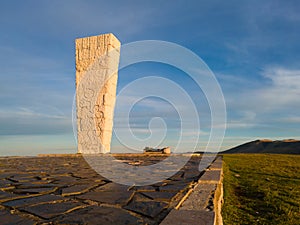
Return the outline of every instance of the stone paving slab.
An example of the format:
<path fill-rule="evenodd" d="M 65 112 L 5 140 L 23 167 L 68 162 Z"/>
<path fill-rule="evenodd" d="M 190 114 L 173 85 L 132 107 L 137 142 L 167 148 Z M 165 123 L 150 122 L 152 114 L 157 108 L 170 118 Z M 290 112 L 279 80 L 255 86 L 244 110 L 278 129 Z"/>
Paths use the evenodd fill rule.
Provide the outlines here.
<path fill-rule="evenodd" d="M 4 202 L 5 203 L 2 203 L 3 206 L 12 207 L 20 207 L 28 205 L 33 205 L 39 203 L 44 203 L 49 202 L 60 201 L 64 200 L 64 198 L 60 196 L 56 195 L 51 195 L 51 194 L 49 195 L 43 195 L 31 197 L 18 199 Z"/>
<path fill-rule="evenodd" d="M 223 158 L 219 157 L 208 167 L 210 168 L 206 169 L 204 174 L 203 175 L 199 180 L 200 183 L 209 183 L 216 184 L 220 183 L 221 178 L 222 174 L 221 169 L 222 171 L 222 159 Z"/>
<path fill-rule="evenodd" d="M 220 171 L 216 170 L 207 170 L 204 174 L 200 179 L 199 182 L 202 183 L 211 183 L 215 184 L 219 183 L 221 176 L 221 175 Z"/>
<path fill-rule="evenodd" d="M 159 201 L 169 201 L 178 193 L 176 192 L 161 192 L 155 191 L 151 192 L 147 191 L 149 192 L 139 192 L 142 194 L 147 197 L 152 198 L 150 199 L 155 199 Z"/>
<path fill-rule="evenodd" d="M 163 202 L 156 201 L 152 200 L 148 201 L 150 200 L 142 201 L 136 200 L 131 202 L 126 206 L 124 208 L 134 212 L 139 213 L 145 216 L 149 216 L 153 218 L 154 218 L 164 210 L 168 205 L 167 203 Z"/>
<path fill-rule="evenodd" d="M 150 225 L 159 224 L 180 201 L 197 183 L 204 171 L 198 171 L 198 166 L 201 159 L 200 155 L 191 157 L 185 166 L 170 178 L 152 185 L 138 186 L 127 186 L 114 183 L 98 174 L 90 167 L 82 157 L 77 155 L 65 156 L 27 157 L 10 157 L 0 158 L 0 214 L 4 221 L 0 224 L 105 224 L 146 224 Z M 142 166 L 154 164 L 166 158 L 166 155 L 153 155 L 149 156 L 137 155 L 118 155 L 115 159 L 134 166 Z"/>
<path fill-rule="evenodd" d="M 127 211 L 120 208 L 114 208 L 102 206 L 88 206 L 88 207 L 74 211 L 70 213 L 63 215 L 56 219 L 56 224 L 65 224 L 72 225 L 85 224 L 106 225 L 104 224 L 111 225 L 140 225 L 145 224 L 144 219 L 135 216 L 131 214 Z"/>
<path fill-rule="evenodd" d="M 86 193 L 82 195 L 77 196 L 78 199 L 85 200 L 91 200 L 96 202 L 109 204 L 112 205 L 116 204 L 122 206 L 123 206 L 127 205 L 131 198 L 133 197 L 134 193 L 133 191 L 119 191 L 115 190 L 111 189 L 113 190 L 102 192 L 97 192 L 95 191 Z"/>
<path fill-rule="evenodd" d="M 47 220 L 58 216 L 62 214 L 65 214 L 72 211 L 76 210 L 76 209 L 84 207 L 84 204 L 81 203 L 77 201 L 69 201 L 65 202 L 50 202 L 44 203 L 22 207 L 19 209 L 21 210 L 37 216 Z"/>
<path fill-rule="evenodd" d="M 33 220 L 31 220 L 25 217 L 23 217 L 17 214 L 14 214 L 14 212 L 9 210 L 1 209 L 0 207 L 0 211 L 1 225 L 22 225 L 31 225 L 35 223 L 35 221 Z"/>
<path fill-rule="evenodd" d="M 0 202 L 4 202 L 11 199 L 18 198 L 21 196 L 12 193 L 3 191 L 1 189 L 0 194 Z"/>
<path fill-rule="evenodd" d="M 174 210 L 169 213 L 169 215 L 159 224 L 162 225 L 173 225 L 177 224 L 184 225 L 213 225 L 214 223 L 214 212 L 210 212 L 194 210 Z"/>
<path fill-rule="evenodd" d="M 221 170 L 222 168 L 223 161 L 222 158 L 218 157 L 220 158 L 218 158 L 212 163 L 213 164 L 209 166 L 209 169 L 212 170 Z"/>
<path fill-rule="evenodd" d="M 181 209 L 186 210 L 203 210 L 208 209 L 208 208 L 210 204 L 209 200 L 210 201 L 213 194 L 216 189 L 216 184 L 201 184 L 201 183 L 196 186 L 196 187 L 185 202 L 182 205 Z"/>

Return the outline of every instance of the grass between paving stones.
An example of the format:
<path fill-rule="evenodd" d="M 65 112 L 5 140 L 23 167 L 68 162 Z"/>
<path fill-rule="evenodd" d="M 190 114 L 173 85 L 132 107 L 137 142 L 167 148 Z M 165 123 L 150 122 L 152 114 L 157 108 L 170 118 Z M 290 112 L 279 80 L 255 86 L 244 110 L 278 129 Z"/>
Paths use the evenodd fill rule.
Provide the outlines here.
<path fill-rule="evenodd" d="M 248 154 L 231 154 L 223 156 L 224 164 L 223 163 L 224 177 L 224 203 L 222 209 L 223 220 L 225 225 L 246 224 L 277 224 L 293 225 L 300 224 L 300 155 Z"/>

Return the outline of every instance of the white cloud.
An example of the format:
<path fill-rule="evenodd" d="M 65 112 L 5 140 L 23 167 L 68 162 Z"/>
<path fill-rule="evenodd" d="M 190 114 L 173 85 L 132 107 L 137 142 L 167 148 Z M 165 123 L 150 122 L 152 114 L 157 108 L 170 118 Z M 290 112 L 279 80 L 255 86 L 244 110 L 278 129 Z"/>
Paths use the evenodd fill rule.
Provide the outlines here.
<path fill-rule="evenodd" d="M 0 118 L 15 118 L 13 117 L 22 118 L 35 119 L 40 118 L 59 119 L 69 119 L 69 118 L 65 116 L 63 112 L 62 112 L 57 108 L 45 105 L 40 110 L 42 111 L 37 111 L 31 108 L 20 107 L 14 110 L 12 109 L 7 109 L 9 110 L 4 109 L 0 109 Z M 49 113 L 45 113 L 46 110 Z"/>
<path fill-rule="evenodd" d="M 299 90 L 300 84 L 300 70 L 290 70 L 282 68 L 269 68 L 264 71 L 263 75 L 268 78 L 272 80 L 273 86 L 277 87 L 290 88 L 294 89 L 296 88 L 300 93 L 300 88 Z"/>
<path fill-rule="evenodd" d="M 278 134 L 282 135 L 282 129 L 300 121 L 299 106 L 300 108 L 300 70 L 295 70 L 277 67 L 269 67 L 263 71 L 262 74 L 261 84 L 249 85 L 247 83 L 243 85 L 240 80 L 235 81 L 234 76 L 230 76 L 227 80 L 226 75 L 222 75 L 222 78 L 225 83 L 231 82 L 230 87 L 232 89 L 226 89 L 226 93 L 225 93 L 228 112 L 228 120 L 227 127 L 228 129 L 247 130 L 252 130 L 258 128 L 277 127 Z"/>
<path fill-rule="evenodd" d="M 280 121 L 290 123 L 300 123 L 300 116 L 290 116 L 280 119 Z"/>
<path fill-rule="evenodd" d="M 226 102 L 228 103 L 228 107 L 241 112 L 246 111 L 258 114 L 264 112 L 266 113 L 271 112 L 275 112 L 275 110 L 283 111 L 296 110 L 293 112 L 298 112 L 297 108 L 299 108 L 300 104 L 300 70 L 292 70 L 280 68 L 265 69 L 262 75 L 265 79 L 260 82 L 262 82 L 260 86 L 253 87 L 252 89 L 246 88 L 242 86 L 237 86 L 237 89 L 225 94 L 226 96 Z M 234 78 L 231 82 L 235 82 Z"/>
<path fill-rule="evenodd" d="M 270 85 L 263 89 L 257 91 L 257 93 L 253 95 L 258 98 L 257 100 L 270 109 L 268 110 L 280 109 L 284 109 L 285 106 L 291 109 L 295 109 L 299 108 L 300 104 L 300 97 L 299 99 L 300 93 L 300 70 L 291 70 L 280 68 L 273 68 L 271 69 L 266 69 L 263 74 L 267 78 L 271 81 Z"/>

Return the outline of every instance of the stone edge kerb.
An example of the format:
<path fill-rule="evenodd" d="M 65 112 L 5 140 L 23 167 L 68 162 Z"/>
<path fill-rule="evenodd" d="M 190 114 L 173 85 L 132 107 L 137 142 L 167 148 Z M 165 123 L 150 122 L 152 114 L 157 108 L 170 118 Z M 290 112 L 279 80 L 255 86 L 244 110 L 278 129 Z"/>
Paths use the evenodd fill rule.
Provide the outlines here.
<path fill-rule="evenodd" d="M 208 225 L 208 224 L 215 225 L 223 225 L 223 222 L 221 213 L 221 209 L 223 201 L 223 170 L 222 165 L 223 163 L 222 156 L 218 155 L 213 162 L 205 171 L 198 181 L 197 185 L 195 185 L 193 189 L 191 189 L 178 206 L 170 212 L 166 218 L 159 225 L 168 225 L 179 224 L 182 222 L 187 222 L 191 225 L 199 225 L 203 224 Z M 212 210 L 208 210 L 204 208 L 200 209 L 202 207 L 196 207 L 192 209 L 184 205 L 191 205 L 196 204 L 200 205 L 204 203 L 197 199 L 193 199 L 193 196 L 195 196 L 195 192 L 201 192 L 202 185 L 214 185 L 213 191 L 208 195 L 206 191 L 202 192 L 203 199 L 206 199 L 207 203 L 210 201 L 212 202 Z"/>

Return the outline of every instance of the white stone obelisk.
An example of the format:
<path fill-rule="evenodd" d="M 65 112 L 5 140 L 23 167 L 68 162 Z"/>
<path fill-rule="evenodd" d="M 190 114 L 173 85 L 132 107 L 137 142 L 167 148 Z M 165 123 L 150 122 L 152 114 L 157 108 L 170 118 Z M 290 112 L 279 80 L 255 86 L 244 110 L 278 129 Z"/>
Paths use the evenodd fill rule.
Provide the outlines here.
<path fill-rule="evenodd" d="M 110 148 L 113 124 L 113 116 L 116 97 L 116 91 L 118 75 L 118 67 L 120 52 L 120 42 L 112 33 L 76 39 L 76 95 L 77 117 L 77 130 L 78 152 L 85 154 L 106 153 L 110 152 Z M 98 82 L 100 82 L 101 90 L 95 90 L 92 85 Z M 100 141 L 101 145 L 95 143 L 95 135 Z M 96 100 L 93 102 L 93 98 Z"/>

